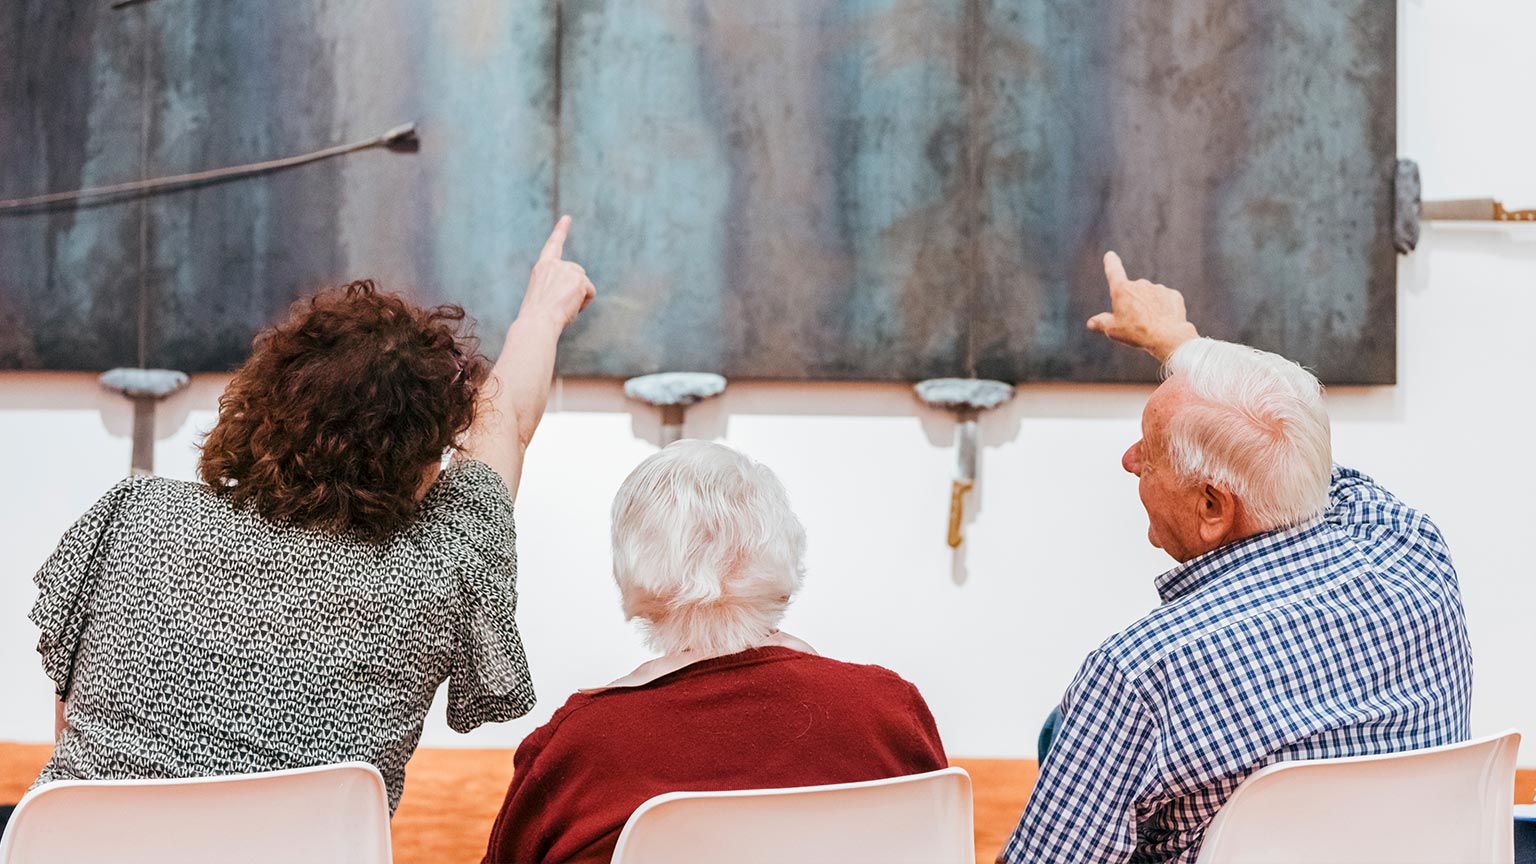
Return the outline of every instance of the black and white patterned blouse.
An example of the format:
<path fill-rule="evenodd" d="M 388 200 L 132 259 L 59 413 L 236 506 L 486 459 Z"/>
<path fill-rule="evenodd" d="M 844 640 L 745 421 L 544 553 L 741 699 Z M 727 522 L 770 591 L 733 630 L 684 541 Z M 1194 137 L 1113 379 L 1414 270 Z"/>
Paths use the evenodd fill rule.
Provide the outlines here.
<path fill-rule="evenodd" d="M 35 578 L 40 594 L 29 617 L 41 630 L 39 653 L 65 704 L 66 727 L 36 785 L 53 780 L 206 776 L 361 760 L 377 765 L 386 780 L 392 810 L 402 794 L 405 765 L 414 750 L 435 692 L 448 679 L 448 722 L 457 732 L 523 715 L 535 698 L 514 616 L 516 565 L 512 502 L 499 475 L 483 463 L 466 460 L 448 467 L 425 498 L 416 523 L 383 545 L 273 524 L 246 509 L 235 509 L 204 485 L 150 477 L 129 478 L 116 485 L 73 526 Z"/>

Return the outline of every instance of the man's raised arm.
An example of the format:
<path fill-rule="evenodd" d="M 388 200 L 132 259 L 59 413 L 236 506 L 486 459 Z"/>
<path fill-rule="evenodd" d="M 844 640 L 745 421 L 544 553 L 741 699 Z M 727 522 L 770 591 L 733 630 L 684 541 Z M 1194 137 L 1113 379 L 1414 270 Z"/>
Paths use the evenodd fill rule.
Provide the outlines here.
<path fill-rule="evenodd" d="M 1199 337 L 1196 327 L 1188 321 L 1184 299 L 1178 290 L 1144 279 L 1130 279 L 1118 254 L 1110 250 L 1103 258 L 1113 311 L 1096 314 L 1088 320 L 1087 327 L 1123 344 L 1145 350 L 1165 365 L 1179 347 Z M 1399 529 L 1417 521 L 1417 516 L 1371 478 L 1354 470 L 1336 466 L 1330 484 L 1326 517 L 1339 525 L 1388 524 Z"/>

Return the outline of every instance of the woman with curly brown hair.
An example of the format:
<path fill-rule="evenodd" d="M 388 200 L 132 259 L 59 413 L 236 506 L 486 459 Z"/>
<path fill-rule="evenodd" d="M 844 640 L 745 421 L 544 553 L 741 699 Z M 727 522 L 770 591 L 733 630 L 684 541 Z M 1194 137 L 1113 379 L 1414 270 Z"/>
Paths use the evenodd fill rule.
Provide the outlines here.
<path fill-rule="evenodd" d="M 295 304 L 288 320 L 262 333 L 221 399 L 218 422 L 205 441 L 199 473 L 207 485 L 150 477 L 131 477 L 110 490 L 69 532 L 35 578 L 40 592 L 30 618 L 41 630 L 39 651 L 59 697 L 56 747 L 37 783 L 64 778 L 182 777 L 251 772 L 360 759 L 379 766 L 395 807 L 433 695 L 448 680 L 448 720 L 458 732 L 523 715 L 535 700 L 516 623 L 513 508 L 523 457 L 547 402 L 558 338 L 595 291 L 581 267 L 561 258 L 569 217 L 559 221 L 533 270 L 521 309 L 493 366 L 459 330 L 464 310 L 451 306 L 423 309 L 364 280 Z M 445 452 L 456 446 L 452 464 L 441 470 Z"/>

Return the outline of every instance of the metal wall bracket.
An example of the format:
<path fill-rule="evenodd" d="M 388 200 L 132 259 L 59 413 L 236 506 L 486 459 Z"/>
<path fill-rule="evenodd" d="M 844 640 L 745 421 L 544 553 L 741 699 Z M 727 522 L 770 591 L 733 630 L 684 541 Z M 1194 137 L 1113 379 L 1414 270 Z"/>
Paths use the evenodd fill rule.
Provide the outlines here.
<path fill-rule="evenodd" d="M 1400 158 L 1396 165 L 1395 193 L 1394 245 L 1399 254 L 1408 254 L 1415 249 L 1420 237 L 1420 224 L 1422 215 L 1420 171 L 1416 161 Z"/>
<path fill-rule="evenodd" d="M 1421 223 L 1426 220 L 1441 221 L 1509 222 L 1536 223 L 1536 209 L 1510 210 L 1494 198 L 1480 198 L 1422 201 L 1419 167 L 1413 160 L 1399 159 L 1396 166 L 1395 189 L 1394 246 L 1399 253 L 1406 254 L 1414 250 L 1419 240 Z"/>

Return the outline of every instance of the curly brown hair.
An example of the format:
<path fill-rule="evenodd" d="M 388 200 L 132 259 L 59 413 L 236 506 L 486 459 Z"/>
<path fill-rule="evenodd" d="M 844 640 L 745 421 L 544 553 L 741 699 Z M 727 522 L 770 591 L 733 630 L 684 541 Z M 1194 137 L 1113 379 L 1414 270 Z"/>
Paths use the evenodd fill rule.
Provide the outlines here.
<path fill-rule="evenodd" d="M 426 470 L 471 426 L 490 365 L 470 333 L 459 334 L 465 310 L 452 304 L 423 309 L 394 294 L 380 291 L 372 280 L 360 280 L 294 303 L 286 321 L 257 335 L 252 352 L 219 399 L 219 421 L 203 443 L 199 471 L 203 480 L 238 506 L 250 506 L 267 520 L 379 542 L 385 541 L 412 522 Z"/>

